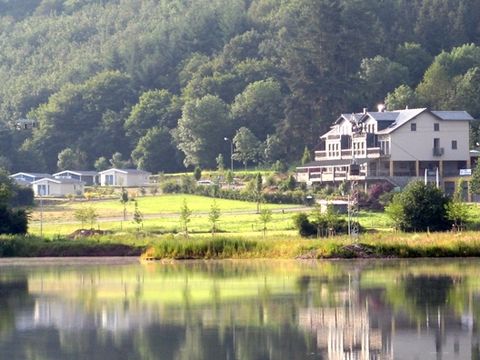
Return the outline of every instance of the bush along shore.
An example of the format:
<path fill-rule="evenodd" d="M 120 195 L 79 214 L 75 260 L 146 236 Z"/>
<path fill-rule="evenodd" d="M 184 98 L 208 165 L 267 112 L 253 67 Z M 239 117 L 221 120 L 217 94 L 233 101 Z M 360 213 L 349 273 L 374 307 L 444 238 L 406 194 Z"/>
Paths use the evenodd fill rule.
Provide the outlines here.
<path fill-rule="evenodd" d="M 75 240 L 67 238 L 59 238 L 52 240 L 35 236 L 11 235 L 2 235 L 0 238 L 0 257 L 74 257 L 97 256 L 139 256 L 146 250 L 145 246 L 118 242 L 117 243 L 98 238 Z"/>
<path fill-rule="evenodd" d="M 249 239 L 241 237 L 229 237 L 219 236 L 208 238 L 193 238 L 183 239 L 168 237 L 151 244 L 142 255 L 142 259 L 149 260 L 172 259 L 236 259 L 243 258 L 247 259 L 258 258 L 307 259 L 356 258 L 405 258 L 428 257 L 473 257 L 480 256 L 480 234 L 476 232 L 466 232 L 462 233 L 422 233 L 418 234 L 390 233 L 364 234 L 355 241 L 345 236 L 322 239 L 307 239 L 296 236 L 290 237 L 274 236 L 263 239 Z"/>

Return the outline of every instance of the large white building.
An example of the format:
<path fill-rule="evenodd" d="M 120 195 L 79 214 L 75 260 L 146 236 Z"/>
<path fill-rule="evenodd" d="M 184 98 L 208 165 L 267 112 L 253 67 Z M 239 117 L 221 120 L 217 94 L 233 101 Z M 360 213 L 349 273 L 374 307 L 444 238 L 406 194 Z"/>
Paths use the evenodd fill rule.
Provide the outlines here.
<path fill-rule="evenodd" d="M 388 181 L 397 186 L 403 186 L 415 178 L 423 179 L 426 175 L 428 180 L 434 181 L 438 180 L 446 192 L 453 192 L 456 180 L 462 175 L 468 175 L 471 168 L 469 145 L 469 123 L 474 120 L 471 115 L 464 111 L 432 111 L 426 108 L 370 112 L 365 109 L 363 113 L 343 114 L 337 119 L 329 131 L 321 136 L 321 143 L 315 153 L 315 160 L 297 168 L 297 180 L 311 185 L 318 184 L 334 184 L 354 180 L 366 185 L 380 181 Z"/>

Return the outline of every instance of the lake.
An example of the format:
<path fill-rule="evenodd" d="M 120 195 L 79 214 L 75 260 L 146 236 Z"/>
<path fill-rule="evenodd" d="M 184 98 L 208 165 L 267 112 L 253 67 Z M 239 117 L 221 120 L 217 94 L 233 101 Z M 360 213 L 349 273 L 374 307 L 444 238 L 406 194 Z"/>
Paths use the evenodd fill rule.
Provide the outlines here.
<path fill-rule="evenodd" d="M 420 359 L 480 359 L 480 339 L 477 323 L 480 316 L 480 259 L 320 261 L 310 262 L 265 260 L 235 261 L 140 263 L 135 259 L 92 259 L 0 259 L 0 359 L 304 359 Z"/>

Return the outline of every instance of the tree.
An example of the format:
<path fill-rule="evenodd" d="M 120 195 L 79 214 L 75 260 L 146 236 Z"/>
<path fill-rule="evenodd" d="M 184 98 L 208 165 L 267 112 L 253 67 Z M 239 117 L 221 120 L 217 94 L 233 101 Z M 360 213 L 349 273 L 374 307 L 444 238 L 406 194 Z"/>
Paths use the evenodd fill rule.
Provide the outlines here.
<path fill-rule="evenodd" d="M 404 221 L 404 215 L 403 206 L 401 200 L 401 194 L 399 193 L 394 195 L 392 199 L 385 207 L 385 212 L 387 215 L 393 222 L 395 230 L 400 230 Z"/>
<path fill-rule="evenodd" d="M 86 154 L 83 152 L 77 150 L 75 151 L 70 148 L 66 148 L 59 153 L 58 156 L 57 166 L 59 170 L 68 170 L 66 169 L 75 170 L 81 170 L 85 169 L 86 163 Z"/>
<path fill-rule="evenodd" d="M 140 228 L 143 228 L 143 215 L 140 211 L 138 206 L 138 202 L 136 200 L 135 202 L 135 206 L 133 216 L 133 221 L 137 226 L 137 232 L 140 231 Z"/>
<path fill-rule="evenodd" d="M 180 169 L 181 165 L 181 161 L 178 160 L 179 154 L 174 144 L 172 136 L 169 129 L 165 127 L 154 127 L 147 130 L 146 134 L 140 138 L 131 156 L 137 168 L 149 171 L 153 173 L 157 173 L 161 171 L 170 172 Z"/>
<path fill-rule="evenodd" d="M 126 214 L 127 216 L 126 206 L 129 200 L 129 196 L 128 191 L 123 188 L 122 188 L 120 196 L 120 201 L 123 206 L 123 220 L 126 221 Z"/>
<path fill-rule="evenodd" d="M 257 173 L 254 179 L 254 188 L 253 190 L 257 205 L 257 214 L 258 212 L 259 214 L 260 204 L 262 200 L 263 196 L 262 190 L 263 192 L 263 179 L 261 173 Z"/>
<path fill-rule="evenodd" d="M 431 63 L 433 59 L 431 55 L 417 43 L 413 43 L 407 42 L 398 46 L 395 53 L 395 61 L 400 64 L 408 68 L 410 76 L 410 84 L 412 86 L 420 81 L 425 71 Z"/>
<path fill-rule="evenodd" d="M 382 101 L 387 93 L 392 91 L 399 85 L 409 83 L 409 73 L 406 67 L 387 58 L 378 55 L 377 57 L 363 59 L 360 68 L 360 78 L 364 81 L 366 90 L 368 94 L 369 103 Z"/>
<path fill-rule="evenodd" d="M 182 117 L 173 133 L 178 149 L 185 153 L 184 165 L 198 165 L 206 168 L 215 166 L 215 156 L 220 152 L 225 152 L 225 144 L 224 137 L 230 133 L 230 122 L 227 105 L 217 96 L 208 95 L 200 99 L 187 101 L 183 107 Z"/>
<path fill-rule="evenodd" d="M 196 181 L 199 181 L 200 180 L 202 175 L 202 171 L 200 167 L 198 166 L 196 166 L 194 170 L 194 171 L 193 175 Z"/>
<path fill-rule="evenodd" d="M 480 194 L 480 166 L 477 164 L 473 170 L 472 175 L 472 177 L 469 185 L 469 189 L 471 194 Z"/>
<path fill-rule="evenodd" d="M 405 187 L 402 193 L 396 194 L 391 202 L 386 208 L 387 213 L 401 230 L 409 232 L 416 231 L 428 231 L 426 230 L 437 231 L 448 230 L 451 225 L 446 213 L 446 207 L 449 201 L 441 191 L 431 184 L 426 185 L 421 181 L 413 181 Z"/>
<path fill-rule="evenodd" d="M 322 211 L 321 206 L 320 204 L 316 203 L 314 208 L 312 211 L 311 216 L 313 220 L 313 224 L 316 226 L 316 230 L 317 238 L 321 237 L 323 235 L 322 232 L 326 227 L 326 222 L 325 215 Z M 302 227 L 299 228 L 302 229 Z M 307 220 L 308 222 L 308 217 Z M 304 226 L 305 228 L 305 223 Z"/>
<path fill-rule="evenodd" d="M 247 128 L 243 127 L 237 130 L 235 137 L 233 139 L 235 150 L 233 156 L 234 159 L 243 162 L 246 170 L 248 161 L 252 161 L 255 162 L 258 158 L 258 150 L 260 143 L 253 133 Z"/>
<path fill-rule="evenodd" d="M 307 146 L 305 146 L 304 152 L 302 156 L 301 162 L 302 166 L 311 161 L 311 156 Z"/>
<path fill-rule="evenodd" d="M 123 160 L 123 155 L 119 152 L 115 152 L 112 156 L 112 157 L 109 161 L 112 167 L 119 169 L 126 168 L 130 165 L 130 161 L 126 160 Z"/>
<path fill-rule="evenodd" d="M 461 230 L 464 224 L 468 221 L 469 213 L 467 204 L 463 202 L 462 197 L 462 193 L 464 186 L 464 181 L 460 181 L 456 184 L 457 188 L 454 194 L 450 200 L 446 205 L 446 215 L 449 220 L 453 222 L 454 229 Z"/>
<path fill-rule="evenodd" d="M 220 209 L 217 204 L 215 199 L 211 206 L 210 212 L 208 216 L 209 221 L 211 225 L 212 236 L 214 236 L 217 230 L 217 224 L 221 214 Z"/>
<path fill-rule="evenodd" d="M 192 211 L 188 206 L 186 199 L 183 199 L 183 204 L 180 211 L 180 220 L 184 234 L 185 237 L 188 238 L 188 224 L 190 223 L 191 219 Z"/>
<path fill-rule="evenodd" d="M 280 85 L 273 79 L 264 80 L 250 83 L 242 93 L 237 95 L 231 109 L 233 121 L 236 128 L 245 127 L 249 129 L 258 139 L 265 139 L 267 135 L 273 133 L 275 126 L 279 123 L 283 116 L 283 96 L 280 90 Z"/>
<path fill-rule="evenodd" d="M 147 134 L 148 130 L 154 127 L 172 129 L 176 127 L 178 120 L 181 116 L 181 103 L 178 97 L 171 94 L 168 90 L 163 89 L 161 90 L 153 90 L 144 92 L 140 97 L 138 102 L 132 109 L 129 116 L 125 122 L 125 127 L 126 133 L 130 140 L 134 143 Z"/>
<path fill-rule="evenodd" d="M 224 159 L 222 154 L 220 152 L 216 158 L 217 167 L 217 171 L 221 173 L 223 173 L 224 169 Z"/>
<path fill-rule="evenodd" d="M 226 174 L 226 181 L 229 186 L 231 186 L 233 184 L 234 180 L 234 173 L 230 170 L 228 170 Z"/>
<path fill-rule="evenodd" d="M 105 170 L 106 170 L 111 167 L 109 166 L 111 165 L 108 160 L 104 157 L 102 156 L 97 159 L 94 164 L 94 168 L 99 172 Z"/>
<path fill-rule="evenodd" d="M 263 233 L 264 237 L 266 235 L 267 227 L 267 223 L 269 223 L 272 219 L 272 211 L 271 209 L 263 208 L 260 212 L 260 221 L 262 222 L 263 226 Z"/>
<path fill-rule="evenodd" d="M 384 101 L 388 111 L 404 109 L 408 107 L 413 108 L 418 107 L 419 103 L 417 96 L 414 90 L 407 85 L 401 85 L 392 92 L 388 93 Z"/>

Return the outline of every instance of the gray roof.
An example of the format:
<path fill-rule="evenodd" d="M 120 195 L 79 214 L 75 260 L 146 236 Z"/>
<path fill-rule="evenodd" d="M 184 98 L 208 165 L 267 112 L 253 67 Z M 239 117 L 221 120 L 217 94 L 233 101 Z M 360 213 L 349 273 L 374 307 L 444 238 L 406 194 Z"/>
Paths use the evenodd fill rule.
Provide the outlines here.
<path fill-rule="evenodd" d="M 66 170 L 53 174 L 53 176 L 57 176 L 67 172 L 80 175 L 87 176 L 94 176 L 98 175 L 98 172 L 96 171 L 91 171 L 73 170 Z"/>
<path fill-rule="evenodd" d="M 64 178 L 53 178 L 49 177 L 47 178 L 43 178 L 35 181 L 32 183 L 37 183 L 43 180 L 46 180 L 51 181 L 56 183 L 65 184 L 84 184 L 84 182 L 76 179 Z"/>
<path fill-rule="evenodd" d="M 31 176 L 37 178 L 48 178 L 53 176 L 50 174 L 44 173 L 26 172 L 19 172 L 11 175 L 10 176 L 10 177 L 14 177 L 18 175 L 24 175 Z"/>
<path fill-rule="evenodd" d="M 467 112 L 465 111 L 431 111 L 432 113 L 443 120 L 452 120 L 467 121 L 471 121 L 475 119 Z"/>
<path fill-rule="evenodd" d="M 395 111 L 386 111 L 382 112 L 368 112 L 367 114 L 373 118 L 377 121 L 394 121 L 397 119 L 398 115 L 399 112 Z"/>
<path fill-rule="evenodd" d="M 116 171 L 123 172 L 129 174 L 146 174 L 150 175 L 152 173 L 143 170 L 135 169 L 124 169 L 112 168 L 99 172 L 99 174 L 101 174 L 110 171 Z"/>
<path fill-rule="evenodd" d="M 397 114 L 397 117 L 393 123 L 391 124 L 386 128 L 378 132 L 378 134 L 387 134 L 392 132 L 410 120 L 414 118 L 423 112 L 427 110 L 426 108 L 421 108 L 417 109 L 409 109 L 392 112 Z"/>

